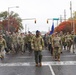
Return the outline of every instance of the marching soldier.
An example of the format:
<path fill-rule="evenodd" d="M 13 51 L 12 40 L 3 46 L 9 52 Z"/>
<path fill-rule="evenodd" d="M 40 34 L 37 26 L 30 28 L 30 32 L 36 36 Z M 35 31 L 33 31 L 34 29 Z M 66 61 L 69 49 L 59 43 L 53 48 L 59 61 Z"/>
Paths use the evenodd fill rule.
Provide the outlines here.
<path fill-rule="evenodd" d="M 17 48 L 19 52 L 20 50 L 23 55 L 24 47 L 24 39 L 22 38 L 24 38 L 22 34 L 22 33 L 18 35 L 17 38 Z"/>
<path fill-rule="evenodd" d="M 60 56 L 61 52 L 60 48 L 61 50 L 61 37 L 59 37 L 57 32 L 53 34 L 55 35 L 54 36 L 52 41 L 53 47 L 53 55 L 55 59 L 56 60 L 60 61 Z"/>
<path fill-rule="evenodd" d="M 63 32 L 61 31 L 60 31 L 59 35 L 61 38 L 61 52 L 62 54 L 63 47 L 62 40 L 63 36 Z"/>
<path fill-rule="evenodd" d="M 33 52 L 32 51 L 31 45 L 32 39 L 33 37 L 31 32 L 29 30 L 29 34 L 26 36 L 28 47 L 29 53 Z"/>
<path fill-rule="evenodd" d="M 25 53 L 28 47 L 28 45 L 27 34 L 25 34 L 23 39 L 24 41 L 24 51 Z"/>
<path fill-rule="evenodd" d="M 6 31 L 5 38 L 7 46 L 7 48 L 9 51 L 10 53 L 12 50 L 12 37 L 11 32 Z"/>
<path fill-rule="evenodd" d="M 53 55 L 53 51 L 52 44 L 52 35 L 48 35 L 48 49 L 51 53 L 51 55 Z"/>
<path fill-rule="evenodd" d="M 34 49 L 35 60 L 36 66 L 39 66 L 37 65 L 42 66 L 42 50 L 44 46 L 44 42 L 43 39 L 40 34 L 40 30 L 39 32 L 37 29 L 36 34 L 33 38 L 32 45 L 31 43 L 32 47 L 33 51 Z"/>
<path fill-rule="evenodd" d="M 71 34 L 72 46 L 71 46 L 74 54 L 75 52 L 74 49 L 75 51 L 74 46 L 74 37 L 75 35 L 73 31 L 72 30 Z"/>
<path fill-rule="evenodd" d="M 13 33 L 12 36 L 12 49 L 16 54 L 17 52 L 17 38 L 16 33 Z"/>
<path fill-rule="evenodd" d="M 67 43 L 66 40 L 66 36 L 65 38 L 66 34 L 63 34 L 61 38 L 62 44 L 62 51 L 63 49 L 66 50 Z"/>
<path fill-rule="evenodd" d="M 68 31 L 66 37 L 67 45 L 67 49 L 70 53 L 72 42 L 71 36 L 69 32 Z"/>
<path fill-rule="evenodd" d="M 48 34 L 45 34 L 43 38 L 44 40 L 44 44 L 46 50 L 48 46 Z"/>
<path fill-rule="evenodd" d="M 4 58 L 5 54 L 5 50 L 3 49 L 7 48 L 5 39 L 1 36 L 3 35 L 0 35 L 0 56 L 1 60 Z"/>

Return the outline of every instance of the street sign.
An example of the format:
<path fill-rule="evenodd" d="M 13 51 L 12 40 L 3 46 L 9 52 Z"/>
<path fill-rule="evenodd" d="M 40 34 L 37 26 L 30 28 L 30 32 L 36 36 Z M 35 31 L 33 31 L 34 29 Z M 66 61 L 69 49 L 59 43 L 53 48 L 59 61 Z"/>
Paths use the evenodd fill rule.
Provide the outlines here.
<path fill-rule="evenodd" d="M 59 18 L 53 18 L 53 20 L 59 20 Z"/>

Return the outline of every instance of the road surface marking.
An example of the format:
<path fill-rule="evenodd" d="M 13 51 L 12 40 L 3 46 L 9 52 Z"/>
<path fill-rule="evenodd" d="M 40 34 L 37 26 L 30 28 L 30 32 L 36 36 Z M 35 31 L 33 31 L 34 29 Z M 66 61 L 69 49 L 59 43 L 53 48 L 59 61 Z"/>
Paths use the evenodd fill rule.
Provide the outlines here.
<path fill-rule="evenodd" d="M 76 65 L 76 61 L 59 61 L 61 62 L 56 61 L 53 61 L 49 62 L 42 62 L 43 67 L 44 66 L 53 65 Z M 27 63 L 23 62 L 19 62 L 15 63 L 0 63 L 0 66 L 35 66 L 35 62 L 25 62 Z"/>
<path fill-rule="evenodd" d="M 54 71 L 51 65 L 49 65 L 50 70 L 52 74 L 53 75 L 55 75 Z"/>

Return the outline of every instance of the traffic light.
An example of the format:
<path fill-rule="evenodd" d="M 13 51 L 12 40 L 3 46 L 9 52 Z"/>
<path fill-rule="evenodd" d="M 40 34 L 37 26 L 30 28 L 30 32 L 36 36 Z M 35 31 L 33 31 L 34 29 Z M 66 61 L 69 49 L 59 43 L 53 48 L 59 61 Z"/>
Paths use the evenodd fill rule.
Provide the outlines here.
<path fill-rule="evenodd" d="M 36 25 L 36 21 L 35 19 L 35 23 Z"/>
<path fill-rule="evenodd" d="M 48 21 L 47 19 L 47 23 L 48 25 Z"/>

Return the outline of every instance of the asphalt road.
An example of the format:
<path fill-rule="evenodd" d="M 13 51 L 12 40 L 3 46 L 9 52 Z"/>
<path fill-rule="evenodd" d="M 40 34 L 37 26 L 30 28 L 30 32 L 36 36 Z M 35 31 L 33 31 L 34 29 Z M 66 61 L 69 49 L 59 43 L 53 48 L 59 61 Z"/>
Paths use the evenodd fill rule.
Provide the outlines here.
<path fill-rule="evenodd" d="M 20 54 L 12 54 L 6 55 L 5 59 L 1 61 L 0 59 L 0 75 L 76 75 L 76 49 L 74 54 L 71 52 L 69 52 L 65 50 L 63 50 L 63 53 L 61 55 L 61 61 L 60 62 L 56 61 L 55 62 L 49 51 L 47 50 L 43 50 L 42 53 L 43 54 L 42 65 L 44 66 L 40 67 L 35 67 L 34 57 L 34 53 L 30 54 L 29 53 L 28 51 L 22 55 L 23 54 L 18 53 Z"/>

